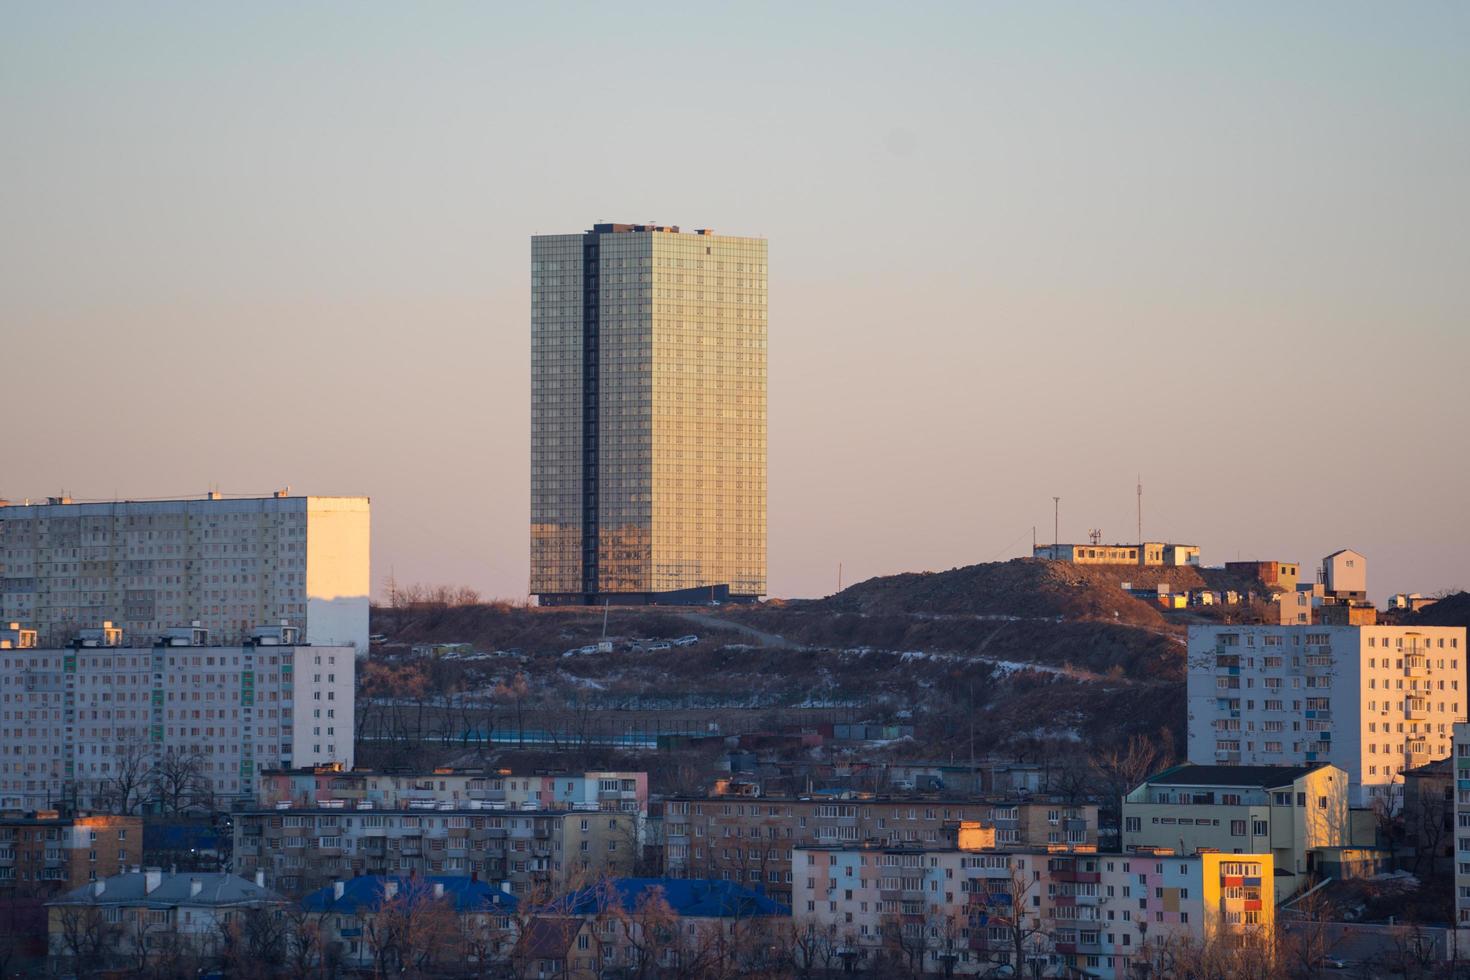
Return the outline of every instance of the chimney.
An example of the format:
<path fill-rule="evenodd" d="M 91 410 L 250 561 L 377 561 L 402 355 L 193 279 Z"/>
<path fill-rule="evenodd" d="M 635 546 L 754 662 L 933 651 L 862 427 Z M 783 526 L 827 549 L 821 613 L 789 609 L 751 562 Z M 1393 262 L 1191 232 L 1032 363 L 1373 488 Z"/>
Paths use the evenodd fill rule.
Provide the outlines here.
<path fill-rule="evenodd" d="M 384 897 L 385 901 L 390 901 L 397 897 L 399 882 L 395 879 L 388 879 L 384 881 Z"/>
<path fill-rule="evenodd" d="M 161 883 L 162 873 L 160 868 L 154 867 L 145 869 L 144 873 L 145 879 L 145 894 L 150 894 L 158 888 Z"/>
<path fill-rule="evenodd" d="M 255 883 L 257 887 L 264 888 L 265 886 L 265 877 L 263 869 L 261 870 L 257 870 L 255 874 Z"/>
<path fill-rule="evenodd" d="M 500 885 L 500 889 L 504 894 L 508 895 L 512 894 L 512 886 L 511 881 L 507 879 L 502 881 Z"/>
<path fill-rule="evenodd" d="M 443 898 L 444 892 L 444 886 L 442 882 L 435 882 L 433 885 L 433 894 L 435 899 L 439 899 Z"/>
<path fill-rule="evenodd" d="M 106 886 L 106 883 L 104 879 L 98 879 L 93 884 L 93 893 L 94 897 L 101 896 L 105 890 Z"/>
<path fill-rule="evenodd" d="M 472 868 L 470 875 L 470 882 L 478 882 L 478 871 L 473 869 Z"/>
<path fill-rule="evenodd" d="M 190 897 L 198 896 L 202 889 L 202 882 L 197 878 L 191 878 L 189 891 Z"/>
<path fill-rule="evenodd" d="M 333 887 L 333 895 L 334 901 L 339 901 L 344 898 L 345 888 L 345 883 L 339 880 L 334 882 Z"/>

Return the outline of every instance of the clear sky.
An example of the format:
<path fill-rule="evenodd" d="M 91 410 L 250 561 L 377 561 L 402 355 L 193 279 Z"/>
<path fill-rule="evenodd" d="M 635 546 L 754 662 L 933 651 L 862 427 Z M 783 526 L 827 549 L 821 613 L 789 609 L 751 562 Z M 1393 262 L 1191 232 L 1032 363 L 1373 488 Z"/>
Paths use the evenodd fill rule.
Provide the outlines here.
<path fill-rule="evenodd" d="M 1242 556 L 1314 561 L 1345 545 L 1369 555 L 1371 594 L 1470 586 L 1470 393 L 1470 4 L 678 4 L 6 4 L 0 7 L 0 348 L 5 377 L 0 495 L 93 498 L 275 489 L 373 497 L 376 581 L 464 583 L 501 597 L 523 596 L 528 580 L 529 235 L 581 231 L 597 220 L 656 221 L 770 238 L 770 584 L 774 595 L 815 595 L 871 575 L 1013 557 L 1052 537 L 1052 495 L 1061 495 L 1061 537 L 1134 538 L 1135 476 L 1144 475 L 1144 535 L 1200 543 L 1208 563 Z"/>

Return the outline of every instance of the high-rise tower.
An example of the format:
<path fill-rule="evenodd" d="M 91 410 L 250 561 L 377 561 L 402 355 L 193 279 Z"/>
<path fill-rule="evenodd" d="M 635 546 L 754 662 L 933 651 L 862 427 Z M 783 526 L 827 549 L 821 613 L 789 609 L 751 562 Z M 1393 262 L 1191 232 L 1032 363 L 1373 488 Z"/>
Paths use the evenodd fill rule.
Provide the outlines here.
<path fill-rule="evenodd" d="M 584 234 L 541 236 L 532 238 L 531 589 L 544 604 L 684 602 L 755 599 L 766 589 L 766 429 L 767 245 L 763 239 L 733 237 L 656 225 L 598 224 Z"/>

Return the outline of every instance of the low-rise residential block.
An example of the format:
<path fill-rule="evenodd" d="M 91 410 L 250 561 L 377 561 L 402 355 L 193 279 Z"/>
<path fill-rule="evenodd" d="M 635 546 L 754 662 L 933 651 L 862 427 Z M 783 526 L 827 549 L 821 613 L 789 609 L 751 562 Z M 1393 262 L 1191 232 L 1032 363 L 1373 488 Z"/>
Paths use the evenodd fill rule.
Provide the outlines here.
<path fill-rule="evenodd" d="M 1097 805 L 1036 801 L 994 801 L 879 798 L 830 800 L 804 798 L 674 797 L 664 803 L 665 874 L 673 878 L 709 878 L 740 882 L 788 904 L 792 898 L 792 848 L 825 844 L 880 842 L 891 845 L 952 846 L 963 826 L 973 824 L 993 829 L 996 847 L 1097 846 Z"/>
<path fill-rule="evenodd" d="M 0 813 L 0 896 L 43 894 L 80 885 L 126 871 L 128 867 L 141 863 L 143 844 L 143 820 L 137 816 L 93 815 L 63 816 L 56 811 Z"/>
<path fill-rule="evenodd" d="M 1316 863 L 1320 849 L 1348 847 L 1352 842 L 1347 773 L 1325 762 L 1307 766 L 1206 766 L 1187 764 L 1176 766 L 1146 780 L 1126 796 L 1122 806 L 1124 851 L 1163 849 L 1183 856 L 1212 850 L 1224 853 L 1272 853 L 1278 898 L 1282 900 L 1304 887 L 1312 875 L 1321 875 Z"/>
<path fill-rule="evenodd" d="M 1178 957 L 1182 946 L 1270 937 L 1274 921 L 1274 868 L 1271 854 L 1111 855 L 1057 851 L 997 852 L 948 849 L 841 846 L 796 848 L 793 917 L 806 954 L 879 975 L 923 972 L 962 975 L 1131 977 L 1142 964 L 1155 965 L 1163 948 Z"/>
<path fill-rule="evenodd" d="M 126 965 L 146 976 L 148 970 L 138 968 L 160 956 L 183 952 L 204 958 L 220 955 L 226 939 L 249 910 L 280 908 L 287 900 L 256 881 L 218 873 L 168 873 L 152 868 L 102 878 L 66 893 L 47 903 L 50 956 L 58 971 L 90 976 L 101 970 Z"/>
<path fill-rule="evenodd" d="M 284 801 L 271 808 L 243 810 L 234 814 L 234 869 L 241 874 L 263 873 L 271 886 L 293 895 L 353 875 L 477 877 L 491 883 L 505 883 L 515 896 L 547 895 L 598 876 L 631 874 L 639 853 L 640 814 L 618 810 L 598 810 L 587 804 L 578 809 L 511 809 L 499 802 L 423 800 L 392 809 L 380 809 L 371 801 L 299 807 Z"/>

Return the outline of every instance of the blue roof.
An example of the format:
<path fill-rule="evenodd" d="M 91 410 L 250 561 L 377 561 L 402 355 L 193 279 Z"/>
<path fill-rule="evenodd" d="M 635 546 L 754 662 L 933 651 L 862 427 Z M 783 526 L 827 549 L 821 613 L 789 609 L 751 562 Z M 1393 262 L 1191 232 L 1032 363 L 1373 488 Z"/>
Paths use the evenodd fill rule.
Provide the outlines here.
<path fill-rule="evenodd" d="M 579 915 L 596 914 L 616 900 L 625 911 L 632 912 L 650 896 L 659 894 L 677 915 L 693 917 L 729 917 L 782 916 L 791 914 L 788 908 L 762 894 L 729 881 L 715 879 L 617 878 L 600 885 L 590 886 L 566 896 L 556 904 L 559 911 Z"/>
<path fill-rule="evenodd" d="M 335 885 L 329 885 L 307 895 L 301 903 L 304 910 L 311 912 L 332 912 L 355 915 L 361 910 L 374 911 L 385 903 L 386 882 L 396 882 L 398 896 L 408 896 L 410 901 L 431 900 L 435 885 L 441 885 L 445 897 L 453 900 L 455 912 L 470 912 L 497 909 L 507 911 L 514 909 L 517 899 L 485 881 L 461 876 L 396 877 L 390 876 L 361 876 L 343 881 L 343 896 L 335 898 Z"/>

